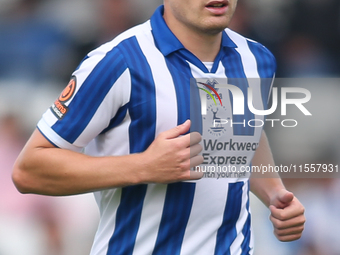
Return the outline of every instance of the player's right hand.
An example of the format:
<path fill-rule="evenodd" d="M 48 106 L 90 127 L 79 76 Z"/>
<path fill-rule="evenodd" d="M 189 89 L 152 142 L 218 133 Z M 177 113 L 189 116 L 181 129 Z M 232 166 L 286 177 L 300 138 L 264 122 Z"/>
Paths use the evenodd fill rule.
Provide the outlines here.
<path fill-rule="evenodd" d="M 145 159 L 140 175 L 142 182 L 147 183 L 168 183 L 187 180 L 199 179 L 203 177 L 203 174 L 195 171 L 190 171 L 191 168 L 200 164 L 203 162 L 203 157 L 198 154 L 202 151 L 202 147 L 199 143 L 201 140 L 201 135 L 197 132 L 186 134 L 190 128 L 191 122 L 188 120 L 182 124 L 164 132 L 160 133 L 149 147 L 144 153 L 144 159 Z"/>

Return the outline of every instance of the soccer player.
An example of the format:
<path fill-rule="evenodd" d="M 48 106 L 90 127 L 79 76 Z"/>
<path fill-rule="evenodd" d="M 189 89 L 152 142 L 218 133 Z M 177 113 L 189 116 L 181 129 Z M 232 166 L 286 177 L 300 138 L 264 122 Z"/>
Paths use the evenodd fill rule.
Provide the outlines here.
<path fill-rule="evenodd" d="M 73 74 L 68 86 L 43 116 L 29 141 L 14 165 L 13 179 L 20 192 L 50 195 L 71 195 L 93 191 L 102 215 L 92 249 L 91 255 L 146 254 L 186 254 L 190 255 L 225 254 L 253 254 L 249 204 L 249 190 L 255 193 L 270 209 L 275 234 L 280 241 L 290 241 L 300 238 L 304 225 L 304 208 L 295 196 L 286 190 L 280 179 L 276 177 L 246 179 L 228 178 L 218 179 L 202 178 L 201 173 L 189 169 L 202 163 L 200 136 L 198 132 L 190 132 L 189 86 L 191 78 L 274 78 L 275 60 L 269 51 L 261 45 L 245 38 L 227 28 L 237 5 L 237 0 L 164 0 L 164 6 L 159 7 L 149 21 L 133 28 L 88 54 Z M 230 135 L 230 139 L 256 142 L 260 144 L 256 151 L 246 151 L 247 165 L 274 164 L 266 136 L 261 130 L 252 130 L 238 125 Z M 260 101 L 264 105 L 271 87 L 266 83 L 262 83 Z M 229 153 L 230 148 L 225 148 L 225 156 Z M 236 164 L 230 160 L 228 164 Z"/>

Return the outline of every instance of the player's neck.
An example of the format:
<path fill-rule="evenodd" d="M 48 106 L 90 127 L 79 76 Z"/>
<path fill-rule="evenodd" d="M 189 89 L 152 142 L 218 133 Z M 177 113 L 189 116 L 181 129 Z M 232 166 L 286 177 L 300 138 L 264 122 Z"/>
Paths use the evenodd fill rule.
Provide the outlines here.
<path fill-rule="evenodd" d="M 170 29 L 179 40 L 184 46 L 188 50 L 192 53 L 199 59 L 203 62 L 213 62 L 215 59 L 221 47 L 222 33 L 214 34 L 201 33 L 190 28 L 172 19 L 168 20 L 164 17 L 167 24 Z"/>

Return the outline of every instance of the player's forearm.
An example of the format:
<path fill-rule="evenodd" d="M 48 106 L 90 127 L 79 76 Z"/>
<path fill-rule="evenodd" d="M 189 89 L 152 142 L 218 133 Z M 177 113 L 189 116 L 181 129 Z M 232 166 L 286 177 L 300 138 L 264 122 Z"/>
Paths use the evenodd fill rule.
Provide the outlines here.
<path fill-rule="evenodd" d="M 138 154 L 118 157 L 92 157 L 79 153 L 67 150 L 56 148 L 48 144 L 43 142 L 41 134 L 37 130 L 18 158 L 13 169 L 13 180 L 20 192 L 27 193 L 33 193 L 51 195 L 69 195 L 89 192 L 102 189 L 132 185 L 140 182 L 138 174 L 139 170 L 143 167 L 143 163 L 142 155 Z"/>
<path fill-rule="evenodd" d="M 15 164 L 13 175 L 13 179 L 19 191 L 23 193 L 34 193 L 48 195 L 70 195 L 83 193 L 110 188 L 126 186 L 139 183 L 138 175 L 136 174 L 141 166 L 138 164 L 140 155 L 139 154 L 117 157 L 92 157 L 77 153 L 55 148 L 43 149 L 34 153 L 34 155 L 30 155 L 30 159 L 24 159 Z"/>
<path fill-rule="evenodd" d="M 276 195 L 278 191 L 285 188 L 280 177 L 277 173 L 273 172 L 265 172 L 263 173 L 253 172 L 250 179 L 250 188 L 251 192 L 257 196 L 266 206 L 269 206 L 272 199 Z M 262 165 L 270 165 L 274 166 L 274 162 L 271 156 L 266 157 L 262 158 Z M 256 157 L 253 161 L 253 166 L 259 166 Z"/>
<path fill-rule="evenodd" d="M 250 183 L 250 189 L 265 205 L 269 206 L 271 200 L 279 190 L 284 188 L 284 186 L 279 175 L 276 173 L 267 172 L 265 173 L 258 173 L 254 172 L 251 176 Z M 252 166 L 269 165 L 273 166 L 275 165 L 274 161 L 269 144 L 266 134 L 263 132 L 261 137 L 259 146 L 256 151 L 254 157 L 252 161 Z"/>
<path fill-rule="evenodd" d="M 203 163 L 203 157 L 199 154 L 202 148 L 199 144 L 201 137 L 199 133 L 194 133 L 183 135 L 190 129 L 190 121 L 162 133 L 156 138 L 146 151 L 141 153 L 123 156 L 92 157 L 79 153 L 54 147 L 38 130 L 35 131 L 15 163 L 13 171 L 13 180 L 19 190 L 23 193 L 34 193 L 50 195 L 69 195 L 89 192 L 99 190 L 145 183 L 167 183 L 193 179 L 197 179 L 202 177 L 201 173 L 190 172 L 190 168 Z"/>

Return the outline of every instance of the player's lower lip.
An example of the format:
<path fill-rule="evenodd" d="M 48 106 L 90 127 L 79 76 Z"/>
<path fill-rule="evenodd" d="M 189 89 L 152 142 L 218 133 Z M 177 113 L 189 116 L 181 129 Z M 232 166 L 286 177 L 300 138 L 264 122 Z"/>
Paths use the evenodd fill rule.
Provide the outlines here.
<path fill-rule="evenodd" d="M 210 12 L 215 15 L 223 15 L 227 12 L 228 6 L 229 5 L 225 5 L 221 7 L 216 8 L 218 7 L 206 6 L 205 8 Z"/>

